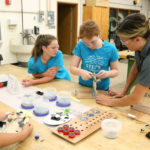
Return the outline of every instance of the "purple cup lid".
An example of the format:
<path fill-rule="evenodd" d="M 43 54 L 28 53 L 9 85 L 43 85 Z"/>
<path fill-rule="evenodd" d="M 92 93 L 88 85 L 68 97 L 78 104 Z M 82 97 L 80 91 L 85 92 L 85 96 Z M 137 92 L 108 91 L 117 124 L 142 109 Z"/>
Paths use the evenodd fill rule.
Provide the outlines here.
<path fill-rule="evenodd" d="M 56 100 L 56 105 L 59 107 L 68 107 L 72 104 L 61 105 L 63 104 L 61 104 L 57 101 Z"/>
<path fill-rule="evenodd" d="M 40 117 L 41 117 L 45 116 L 49 114 L 49 111 L 43 114 L 36 113 L 33 109 L 33 111 L 34 115 Z"/>
<path fill-rule="evenodd" d="M 33 109 L 34 108 L 33 104 L 32 106 L 25 106 L 21 104 L 21 108 L 26 109 Z"/>
<path fill-rule="evenodd" d="M 57 95 L 55 98 L 51 99 L 48 100 L 51 102 L 58 100 L 57 99 Z"/>

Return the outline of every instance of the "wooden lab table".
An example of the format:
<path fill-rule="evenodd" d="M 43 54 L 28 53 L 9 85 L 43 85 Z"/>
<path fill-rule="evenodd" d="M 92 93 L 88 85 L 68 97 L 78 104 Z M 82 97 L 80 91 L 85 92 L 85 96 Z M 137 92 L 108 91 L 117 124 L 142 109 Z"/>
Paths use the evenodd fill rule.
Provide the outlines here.
<path fill-rule="evenodd" d="M 122 122 L 122 128 L 119 134 L 119 137 L 115 139 L 108 139 L 104 137 L 101 129 L 95 132 L 89 136 L 78 143 L 76 144 L 72 144 L 59 137 L 52 133 L 48 127 L 47 126 L 36 121 L 31 119 L 31 123 L 33 124 L 34 128 L 34 129 L 31 135 L 24 141 L 12 148 L 10 149 L 17 150 L 149 150 L 150 148 L 150 139 L 145 138 L 145 133 L 140 133 L 140 129 L 145 128 L 145 123 L 143 123 L 139 121 L 134 120 L 125 116 L 117 109 L 100 105 L 96 103 L 94 99 L 80 99 L 79 103 L 92 107 L 98 107 L 98 108 L 112 112 L 116 114 L 118 119 Z M 79 84 L 67 81 L 61 80 L 55 80 L 49 83 L 39 85 L 36 87 L 42 88 L 49 87 L 53 87 L 57 88 L 58 92 L 60 90 L 67 90 L 72 91 L 76 88 L 84 90 L 89 90 L 89 88 L 84 87 L 79 85 Z M 3 65 L 1 66 L 0 67 L 0 74 L 12 74 L 16 76 L 20 81 L 24 78 L 30 77 L 27 73 L 27 69 L 15 66 L 9 65 Z M 2 104 L 4 103 L 0 102 L 0 111 L 12 111 L 14 110 L 7 105 L 8 104 Z M 36 134 L 40 135 L 40 139 L 36 140 L 35 141 L 34 137 Z M 39 141 L 43 140 L 43 142 Z"/>

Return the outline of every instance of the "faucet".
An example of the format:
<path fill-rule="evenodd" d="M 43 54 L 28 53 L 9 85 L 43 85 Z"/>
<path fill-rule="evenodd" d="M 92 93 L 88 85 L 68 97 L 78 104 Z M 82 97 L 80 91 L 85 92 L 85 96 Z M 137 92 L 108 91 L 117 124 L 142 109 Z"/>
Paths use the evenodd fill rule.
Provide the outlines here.
<path fill-rule="evenodd" d="M 35 38 L 36 37 L 32 36 L 32 30 L 30 29 L 28 29 L 22 32 L 21 33 L 23 40 L 23 44 L 26 44 L 24 43 L 25 41 L 24 40 L 26 39 L 26 43 L 27 45 L 31 45 L 33 43 L 32 40 L 36 41 L 35 40 Z"/>

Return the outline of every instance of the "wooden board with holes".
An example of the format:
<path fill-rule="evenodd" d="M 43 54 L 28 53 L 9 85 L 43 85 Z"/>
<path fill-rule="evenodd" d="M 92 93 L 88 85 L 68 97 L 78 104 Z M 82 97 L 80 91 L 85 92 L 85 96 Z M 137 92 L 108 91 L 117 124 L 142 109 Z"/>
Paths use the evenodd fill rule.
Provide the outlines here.
<path fill-rule="evenodd" d="M 79 130 L 80 131 L 80 135 L 76 135 L 74 138 L 70 138 L 68 135 L 64 135 L 63 132 L 58 132 L 58 128 L 61 127 L 63 127 L 63 125 L 61 125 L 52 129 L 52 132 L 64 139 L 74 144 L 80 141 L 97 130 L 100 129 L 102 120 L 110 118 L 116 118 L 116 115 L 110 112 L 101 110 L 102 109 L 97 108 L 93 108 L 88 111 L 84 113 L 83 114 L 78 116 L 67 123 L 67 124 L 69 127 L 73 127 L 75 130 Z"/>

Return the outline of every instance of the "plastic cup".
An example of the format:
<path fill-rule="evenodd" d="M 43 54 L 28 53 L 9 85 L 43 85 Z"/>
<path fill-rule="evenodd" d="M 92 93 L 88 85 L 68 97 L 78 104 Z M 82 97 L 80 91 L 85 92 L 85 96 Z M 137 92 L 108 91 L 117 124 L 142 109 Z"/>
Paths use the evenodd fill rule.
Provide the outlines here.
<path fill-rule="evenodd" d="M 25 107 L 30 107 L 34 105 L 33 102 L 34 102 L 34 98 L 33 95 L 28 94 L 24 94 L 26 95 L 23 95 L 21 105 Z"/>
<path fill-rule="evenodd" d="M 46 88 L 45 90 L 44 88 L 44 93 L 43 98 L 46 100 L 50 100 L 55 98 L 56 96 L 56 88 Z"/>
<path fill-rule="evenodd" d="M 122 126 L 121 122 L 119 120 L 115 119 L 106 119 L 102 121 L 101 126 L 103 133 L 105 137 L 113 139 L 114 138 L 118 137 L 118 134 Z"/>
<path fill-rule="evenodd" d="M 67 91 L 60 91 L 58 94 L 58 103 L 62 105 L 66 105 L 72 103 L 70 102 L 71 98 L 71 93 Z"/>
<path fill-rule="evenodd" d="M 41 115 L 46 114 L 49 110 L 48 105 L 49 104 L 41 99 L 39 99 L 35 101 L 34 104 L 34 111 L 36 114 L 40 114 Z"/>

